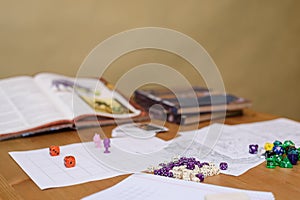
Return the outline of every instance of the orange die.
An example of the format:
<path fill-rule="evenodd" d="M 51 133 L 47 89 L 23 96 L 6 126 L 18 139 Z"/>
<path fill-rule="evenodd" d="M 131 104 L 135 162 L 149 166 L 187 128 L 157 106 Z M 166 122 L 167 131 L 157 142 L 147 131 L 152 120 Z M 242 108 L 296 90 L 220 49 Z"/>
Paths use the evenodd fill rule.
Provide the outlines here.
<path fill-rule="evenodd" d="M 75 157 L 73 156 L 65 156 L 64 159 L 64 163 L 65 167 L 70 168 L 75 166 L 76 162 Z"/>
<path fill-rule="evenodd" d="M 49 152 L 51 156 L 58 156 L 60 154 L 60 150 L 59 146 L 57 146 L 53 145 L 49 147 Z"/>

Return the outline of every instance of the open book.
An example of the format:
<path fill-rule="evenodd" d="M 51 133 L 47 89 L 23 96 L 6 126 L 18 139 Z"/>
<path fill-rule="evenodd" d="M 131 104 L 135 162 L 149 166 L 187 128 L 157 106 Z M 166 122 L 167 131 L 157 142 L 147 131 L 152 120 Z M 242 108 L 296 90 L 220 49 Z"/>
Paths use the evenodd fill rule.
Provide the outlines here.
<path fill-rule="evenodd" d="M 40 73 L 33 77 L 27 76 L 20 76 L 0 80 L 0 140 L 48 130 L 70 127 L 76 128 L 84 126 L 114 124 L 115 120 L 121 121 L 138 120 L 142 120 L 147 118 L 147 114 L 134 104 L 129 101 L 116 91 L 103 79 L 100 80 L 91 78 L 72 78 L 56 74 L 46 73 Z"/>

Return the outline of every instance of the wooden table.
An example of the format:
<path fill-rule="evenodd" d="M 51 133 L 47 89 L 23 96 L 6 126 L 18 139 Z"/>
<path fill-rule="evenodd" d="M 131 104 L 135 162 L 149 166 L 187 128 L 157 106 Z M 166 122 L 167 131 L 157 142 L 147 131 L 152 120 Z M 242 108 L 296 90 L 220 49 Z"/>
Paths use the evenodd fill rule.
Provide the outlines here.
<path fill-rule="evenodd" d="M 52 199 L 56 200 L 61 199 L 78 199 L 110 187 L 114 185 L 129 176 L 127 175 L 120 176 L 104 180 L 96 181 L 73 186 L 41 190 L 36 185 L 15 162 L 7 152 L 21 150 L 29 150 L 43 148 L 47 147 L 52 144 L 63 145 L 80 142 L 81 141 L 76 131 L 61 131 L 54 133 L 46 134 L 4 141 L 0 142 L 0 155 L 1 159 L 0 166 L 0 199 Z M 264 163 L 237 177 L 220 174 L 216 176 L 206 178 L 204 182 L 213 184 L 251 190 L 268 191 L 273 192 L 276 199 L 300 199 L 300 168 L 299 164 L 290 169 L 279 168 L 271 169 L 266 168 Z M 276 116 L 255 112 L 250 110 L 246 110 L 243 116 L 227 118 L 225 124 L 236 124 L 248 122 L 253 122 L 267 120 L 277 118 Z M 171 130 L 169 134 L 163 134 L 164 139 L 168 139 L 174 135 L 179 126 L 172 124 L 167 124 L 167 127 Z M 85 129 L 84 132 L 88 135 L 94 133 L 95 129 Z M 106 133 L 110 133 L 113 126 L 103 128 Z M 201 123 L 200 128 L 209 124 L 207 123 Z"/>

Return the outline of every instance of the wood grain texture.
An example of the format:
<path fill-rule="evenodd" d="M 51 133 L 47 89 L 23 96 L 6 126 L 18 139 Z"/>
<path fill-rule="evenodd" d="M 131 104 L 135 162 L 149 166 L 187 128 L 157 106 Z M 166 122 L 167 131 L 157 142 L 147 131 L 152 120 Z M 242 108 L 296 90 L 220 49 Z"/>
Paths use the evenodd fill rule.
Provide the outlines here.
<path fill-rule="evenodd" d="M 19 194 L 15 191 L 15 189 L 10 186 L 5 178 L 0 174 L 0 195 L 1 199 L 7 199 L 16 200 L 20 200 L 22 199 Z"/>
<path fill-rule="evenodd" d="M 53 144 L 62 145 L 80 142 L 83 135 L 87 138 L 93 135 L 99 128 L 93 128 L 91 129 L 82 129 L 79 136 L 76 131 L 66 131 L 50 134 L 44 134 L 36 136 L 3 141 L 0 144 L 0 154 L 1 158 L 0 167 L 0 199 L 18 199 L 20 195 L 24 199 L 51 199 L 55 200 L 60 199 L 78 199 L 110 187 L 126 178 L 129 175 L 125 175 L 103 180 L 97 181 L 66 187 L 48 189 L 41 191 L 35 184 L 11 158 L 8 154 L 9 151 L 35 149 L 48 147 Z M 216 176 L 206 178 L 205 181 L 207 183 L 244 189 L 273 192 L 277 200 L 294 199 L 298 199 L 300 192 L 300 168 L 299 164 L 290 169 L 277 168 L 273 169 L 269 169 L 265 167 L 265 162 L 250 170 L 246 173 L 237 177 L 220 174 Z M 234 124 L 260 121 L 277 118 L 276 116 L 254 112 L 251 110 L 246 110 L 244 116 L 235 117 L 229 118 L 225 120 L 226 124 Z M 172 124 L 166 124 L 171 132 L 158 135 L 160 137 L 167 140 L 175 137 L 179 126 Z M 113 126 L 103 127 L 103 131 L 109 136 Z M 200 127 L 206 126 L 210 122 L 200 123 Z M 189 127 L 184 128 L 189 130 Z"/>

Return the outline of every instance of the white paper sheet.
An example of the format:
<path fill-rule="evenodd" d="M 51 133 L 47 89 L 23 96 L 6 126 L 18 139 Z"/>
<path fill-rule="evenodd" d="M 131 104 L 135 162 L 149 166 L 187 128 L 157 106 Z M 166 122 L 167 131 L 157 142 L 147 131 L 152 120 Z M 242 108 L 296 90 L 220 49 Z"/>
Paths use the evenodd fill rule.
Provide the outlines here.
<path fill-rule="evenodd" d="M 226 187 L 217 186 L 203 183 L 198 183 L 169 178 L 146 174 L 134 174 L 127 178 L 123 181 L 116 185 L 110 188 L 94 194 L 83 199 L 86 200 L 99 200 L 97 199 L 114 200 L 118 199 L 127 200 L 141 200 L 139 199 L 148 200 L 163 200 L 170 199 L 174 200 L 191 199 L 204 200 L 206 195 L 212 194 L 225 193 L 234 193 L 238 194 L 243 193 L 248 196 L 252 200 L 273 200 L 274 198 L 273 194 L 269 192 L 262 192 L 246 190 L 243 190 Z"/>
<path fill-rule="evenodd" d="M 199 160 L 211 161 L 217 164 L 221 162 L 227 162 L 229 166 L 227 170 L 221 172 L 221 173 L 238 176 L 265 161 L 265 158 L 260 158 L 260 154 L 249 154 L 249 144 L 258 144 L 261 149 L 266 142 L 274 142 L 275 140 L 279 140 L 283 142 L 286 140 L 291 140 L 298 146 L 300 146 L 300 123 L 290 120 L 281 118 L 283 119 L 279 119 L 261 122 L 237 125 L 230 125 L 214 124 L 196 131 L 182 132 L 180 137 L 174 140 L 175 142 L 168 147 L 170 151 L 177 152 L 184 151 L 184 149 L 179 149 L 180 145 L 190 142 L 192 144 L 185 151 L 184 155 L 197 157 Z M 218 135 L 218 139 L 207 139 L 210 134 Z M 215 129 L 217 131 L 221 130 L 219 134 L 214 133 Z M 207 144 L 211 144 L 211 146 L 207 146 Z"/>
<path fill-rule="evenodd" d="M 119 149 L 129 153 L 140 154 L 148 154 L 156 152 L 165 147 L 170 143 L 156 137 L 149 138 L 145 139 L 138 139 L 130 137 L 120 137 L 118 138 L 114 138 L 110 140 L 112 140 L 112 144 L 118 148 Z"/>
<path fill-rule="evenodd" d="M 111 146 L 108 150 L 112 153 L 105 154 L 103 144 L 101 148 L 96 148 L 94 142 L 80 143 L 63 146 L 59 146 L 61 152 L 59 156 L 49 156 L 49 148 L 28 151 L 12 152 L 9 153 L 12 157 L 19 165 L 41 189 L 73 185 L 90 181 L 99 180 L 133 172 L 139 172 L 147 169 L 153 162 L 152 152 L 158 151 L 167 145 L 167 142 L 155 137 L 146 140 L 130 138 L 115 138 L 111 139 Z M 76 160 L 76 166 L 73 168 L 65 168 L 63 158 L 67 155 L 73 155 Z"/>
<path fill-rule="evenodd" d="M 168 152 L 164 148 L 168 142 L 162 142 L 160 139 L 156 138 L 140 139 L 142 140 L 125 137 L 127 138 L 117 138 L 111 139 L 111 146 L 109 149 L 111 153 L 107 154 L 99 153 L 101 154 L 96 154 L 95 159 L 100 160 L 102 163 L 111 168 L 129 173 L 134 173 L 144 171 L 148 169 L 149 167 L 169 160 L 174 156 L 172 152 Z M 88 148 L 88 150 L 93 150 L 93 148 Z M 155 142 L 152 146 L 151 141 Z M 115 145 L 115 139 L 117 140 Z"/>
<path fill-rule="evenodd" d="M 44 189 L 48 188 L 65 186 L 77 184 L 86 182 L 108 178 L 124 174 L 124 172 L 117 171 L 109 168 L 105 166 L 100 162 L 93 157 L 94 155 L 90 153 L 82 143 L 63 146 L 60 147 L 61 154 L 58 156 L 50 156 L 48 148 L 41 149 L 29 151 L 15 152 L 11 152 L 9 153 L 13 158 L 19 165 L 31 178 L 38 186 L 40 189 Z M 64 165 L 64 155 L 73 155 L 76 159 L 76 163 L 75 167 L 71 168 L 66 168 Z M 99 152 L 99 154 L 102 153 L 103 149 L 100 150 L 96 148 L 92 148 Z M 84 145 L 94 146 L 94 143 L 88 143 Z"/>

